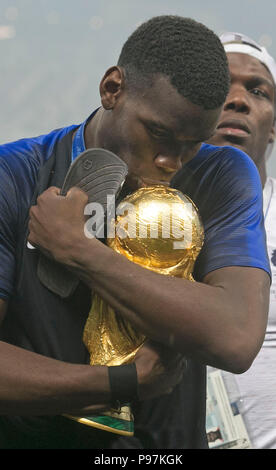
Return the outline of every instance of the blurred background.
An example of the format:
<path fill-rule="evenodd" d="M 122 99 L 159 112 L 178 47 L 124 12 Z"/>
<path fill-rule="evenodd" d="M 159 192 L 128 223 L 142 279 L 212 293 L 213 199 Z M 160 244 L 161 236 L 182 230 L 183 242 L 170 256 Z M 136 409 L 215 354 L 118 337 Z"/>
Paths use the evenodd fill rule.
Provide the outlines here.
<path fill-rule="evenodd" d="M 0 68 L 1 72 L 0 107 L 0 143 L 41 134 L 56 128 L 83 121 L 93 109 L 99 106 L 98 84 L 108 66 L 116 64 L 121 48 L 126 39 L 139 24 L 153 16 L 164 14 L 176 14 L 193 18 L 205 24 L 219 34 L 225 31 L 235 31 L 245 33 L 266 47 L 276 59 L 276 0 L 166 0 L 0 0 Z M 269 175 L 276 177 L 276 147 L 269 161 Z"/>

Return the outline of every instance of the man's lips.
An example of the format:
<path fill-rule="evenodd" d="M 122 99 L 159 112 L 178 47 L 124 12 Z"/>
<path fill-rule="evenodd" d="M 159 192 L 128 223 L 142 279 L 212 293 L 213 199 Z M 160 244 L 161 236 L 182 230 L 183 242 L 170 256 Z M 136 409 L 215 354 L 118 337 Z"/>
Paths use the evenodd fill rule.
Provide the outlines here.
<path fill-rule="evenodd" d="M 127 181 L 126 179 L 127 186 L 128 186 L 133 190 L 135 190 L 144 187 L 159 185 L 164 185 L 169 186 L 170 182 L 171 181 L 162 180 L 155 178 L 151 178 L 138 175 L 137 175 L 133 173 L 127 176 Z"/>
<path fill-rule="evenodd" d="M 138 180 L 140 184 L 140 187 L 154 186 L 157 185 L 164 185 L 169 186 L 169 182 L 168 181 L 160 180 L 144 177 L 140 177 Z"/>
<path fill-rule="evenodd" d="M 216 133 L 217 134 L 229 136 L 246 137 L 250 134 L 250 130 L 246 124 L 240 121 L 232 120 L 227 120 L 229 121 L 224 121 L 222 122 L 217 126 Z"/>

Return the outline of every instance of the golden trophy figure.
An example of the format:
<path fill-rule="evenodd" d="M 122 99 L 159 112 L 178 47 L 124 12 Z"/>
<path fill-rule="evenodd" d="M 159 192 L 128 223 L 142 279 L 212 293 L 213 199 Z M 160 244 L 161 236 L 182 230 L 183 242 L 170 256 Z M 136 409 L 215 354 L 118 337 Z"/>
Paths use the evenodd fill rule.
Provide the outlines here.
<path fill-rule="evenodd" d="M 130 260 L 146 268 L 161 274 L 179 277 L 193 281 L 192 275 L 194 264 L 203 244 L 204 235 L 203 228 L 196 206 L 190 199 L 179 191 L 165 186 L 158 185 L 142 188 L 125 198 L 117 208 L 117 217 L 113 227 L 113 236 L 107 238 L 107 243 L 109 247 Z M 146 338 L 119 314 L 114 311 L 99 295 L 95 294 L 90 312 L 84 329 L 83 340 L 90 354 L 90 364 L 113 366 L 125 364 L 132 362 L 138 349 L 142 346 Z M 134 429 L 134 424 L 130 406 L 126 405 L 118 409 L 112 409 L 99 415 L 82 418 L 70 416 L 80 422 L 104 430 L 124 435 L 133 435 Z"/>

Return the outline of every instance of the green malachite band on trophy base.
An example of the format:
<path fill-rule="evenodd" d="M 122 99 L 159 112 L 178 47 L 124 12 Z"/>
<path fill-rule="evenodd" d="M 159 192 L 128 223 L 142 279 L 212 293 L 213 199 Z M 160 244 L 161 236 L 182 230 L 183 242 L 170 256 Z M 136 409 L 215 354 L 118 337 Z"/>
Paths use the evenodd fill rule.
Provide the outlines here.
<path fill-rule="evenodd" d="M 84 418 L 85 424 L 89 425 L 86 421 L 91 421 L 90 425 L 99 429 L 110 432 L 122 435 L 132 436 L 134 431 L 134 427 L 133 422 L 128 421 L 114 418 L 107 416 L 101 415 L 103 416 L 89 417 Z M 78 421 L 82 421 L 81 419 Z"/>
<path fill-rule="evenodd" d="M 82 417 L 79 417 L 65 414 L 64 416 L 74 420 L 82 424 L 96 428 L 102 430 L 109 432 L 126 436 L 133 436 L 134 432 L 134 421 L 129 406 L 124 406 L 119 410 L 110 410 L 99 415 Z"/>

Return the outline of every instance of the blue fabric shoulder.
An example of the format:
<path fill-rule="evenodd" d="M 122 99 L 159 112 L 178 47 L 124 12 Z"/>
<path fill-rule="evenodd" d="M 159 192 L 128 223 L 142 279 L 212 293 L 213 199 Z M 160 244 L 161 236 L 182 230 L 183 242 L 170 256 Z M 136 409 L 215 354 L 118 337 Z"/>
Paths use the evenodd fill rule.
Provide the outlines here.
<path fill-rule="evenodd" d="M 207 273 L 220 268 L 230 266 L 244 266 L 255 267 L 265 270 L 270 276 L 270 269 L 266 246 L 266 238 L 264 226 L 263 211 L 262 188 L 259 173 L 253 161 L 242 151 L 231 146 L 223 147 L 216 147 L 211 145 L 203 144 L 197 156 L 188 163 L 178 174 L 174 180 L 174 186 L 190 196 L 197 206 L 203 222 L 205 234 L 204 246 L 196 262 L 194 275 L 197 280 L 202 280 Z"/>
<path fill-rule="evenodd" d="M 39 170 L 52 154 L 56 142 L 77 126 L 72 126 L 55 130 L 48 134 L 33 138 L 22 139 L 15 142 L 7 143 L 0 146 L 0 257 L 0 298 L 7 299 L 11 294 L 13 290 L 15 267 L 15 254 L 18 235 L 30 206 L 37 179 Z"/>

